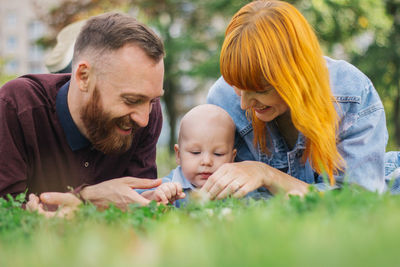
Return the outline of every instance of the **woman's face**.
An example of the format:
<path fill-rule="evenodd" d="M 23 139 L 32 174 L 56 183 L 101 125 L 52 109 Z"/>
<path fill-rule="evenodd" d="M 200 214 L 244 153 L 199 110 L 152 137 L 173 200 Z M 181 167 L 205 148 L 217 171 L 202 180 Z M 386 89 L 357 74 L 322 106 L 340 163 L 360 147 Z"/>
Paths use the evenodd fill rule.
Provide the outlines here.
<path fill-rule="evenodd" d="M 241 107 L 243 110 L 250 109 L 248 108 L 254 109 L 256 115 L 258 119 L 265 122 L 269 122 L 273 120 L 277 117 L 285 113 L 289 108 L 283 100 L 275 89 L 271 85 L 262 91 L 256 91 L 242 90 L 238 88 L 234 87 L 236 94 L 241 97 Z"/>

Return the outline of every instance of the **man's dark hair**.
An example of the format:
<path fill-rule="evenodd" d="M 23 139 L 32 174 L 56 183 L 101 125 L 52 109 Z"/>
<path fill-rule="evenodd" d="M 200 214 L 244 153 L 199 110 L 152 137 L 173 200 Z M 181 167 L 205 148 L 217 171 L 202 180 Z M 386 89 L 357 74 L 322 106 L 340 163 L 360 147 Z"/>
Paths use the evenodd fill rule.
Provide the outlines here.
<path fill-rule="evenodd" d="M 113 12 L 100 15 L 90 18 L 83 27 L 75 43 L 73 61 L 73 65 L 80 55 L 88 51 L 93 50 L 99 57 L 104 52 L 117 50 L 128 44 L 138 45 L 150 58 L 157 62 L 164 56 L 164 48 L 162 40 L 148 27 L 138 21 L 134 18 L 124 14 Z"/>

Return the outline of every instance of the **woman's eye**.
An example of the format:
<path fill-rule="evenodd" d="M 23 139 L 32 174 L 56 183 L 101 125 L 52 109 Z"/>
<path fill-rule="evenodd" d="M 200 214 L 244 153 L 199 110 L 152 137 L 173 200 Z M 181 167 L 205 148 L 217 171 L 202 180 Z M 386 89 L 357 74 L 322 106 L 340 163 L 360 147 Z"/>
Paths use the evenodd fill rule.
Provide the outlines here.
<path fill-rule="evenodd" d="M 269 85 L 265 87 L 264 86 L 264 90 L 256 91 L 254 91 L 258 94 L 267 94 L 273 90 L 274 88 L 273 86 Z"/>
<path fill-rule="evenodd" d="M 257 94 L 267 94 L 271 91 L 273 90 L 271 89 L 266 89 L 268 90 L 256 91 L 254 92 Z"/>

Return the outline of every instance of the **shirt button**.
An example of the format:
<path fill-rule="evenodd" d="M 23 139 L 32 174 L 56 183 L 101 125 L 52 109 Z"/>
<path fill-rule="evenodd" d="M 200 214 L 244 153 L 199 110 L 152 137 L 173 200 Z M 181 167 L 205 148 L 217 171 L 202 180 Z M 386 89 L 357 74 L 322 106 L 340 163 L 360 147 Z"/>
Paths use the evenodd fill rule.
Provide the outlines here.
<path fill-rule="evenodd" d="M 84 168 L 85 166 L 86 168 L 89 166 L 89 162 L 85 162 L 84 164 Z"/>

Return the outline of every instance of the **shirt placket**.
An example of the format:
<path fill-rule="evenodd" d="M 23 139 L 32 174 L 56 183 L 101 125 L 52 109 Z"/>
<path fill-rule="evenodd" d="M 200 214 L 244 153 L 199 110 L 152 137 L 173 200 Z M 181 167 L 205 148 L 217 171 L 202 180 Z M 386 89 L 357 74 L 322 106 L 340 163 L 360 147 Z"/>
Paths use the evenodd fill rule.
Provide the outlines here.
<path fill-rule="evenodd" d="M 94 179 L 94 171 L 95 161 L 94 154 L 92 149 L 90 149 L 80 157 L 80 162 L 79 162 L 82 175 L 83 179 L 84 179 L 85 183 L 92 183 Z"/>

